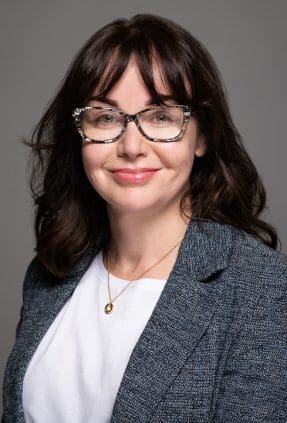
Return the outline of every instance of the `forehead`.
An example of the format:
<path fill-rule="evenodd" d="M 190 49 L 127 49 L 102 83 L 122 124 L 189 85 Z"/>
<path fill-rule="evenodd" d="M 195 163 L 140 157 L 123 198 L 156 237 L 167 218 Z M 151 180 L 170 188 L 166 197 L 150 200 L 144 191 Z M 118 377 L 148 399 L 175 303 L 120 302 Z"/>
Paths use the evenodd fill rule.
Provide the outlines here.
<path fill-rule="evenodd" d="M 158 66 L 154 65 L 153 72 L 154 86 L 156 90 L 156 95 L 149 90 L 144 80 L 137 62 L 133 57 L 129 62 L 119 79 L 115 83 L 110 90 L 103 94 L 96 88 L 93 92 L 88 102 L 94 104 L 99 102 L 105 104 L 118 108 L 127 113 L 132 114 L 137 113 L 145 107 L 165 101 L 170 101 L 174 102 L 175 100 L 165 85 Z"/>
<path fill-rule="evenodd" d="M 128 93 L 130 93 L 133 88 L 145 90 L 153 97 L 163 95 L 170 95 L 171 91 L 165 77 L 164 73 L 161 68 L 160 62 L 153 57 L 151 66 L 146 66 L 146 64 L 141 64 L 135 55 L 136 54 L 132 54 L 124 68 L 119 68 L 116 55 L 111 59 L 105 71 L 93 92 L 94 95 L 98 95 L 110 93 L 118 89 L 119 87 L 124 86 L 128 87 Z"/>

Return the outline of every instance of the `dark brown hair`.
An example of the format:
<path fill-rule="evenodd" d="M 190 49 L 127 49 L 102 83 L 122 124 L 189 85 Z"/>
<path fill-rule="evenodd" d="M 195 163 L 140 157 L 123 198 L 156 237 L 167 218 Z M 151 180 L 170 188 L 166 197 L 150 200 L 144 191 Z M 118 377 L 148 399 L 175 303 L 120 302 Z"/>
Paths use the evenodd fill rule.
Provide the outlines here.
<path fill-rule="evenodd" d="M 160 102 L 161 96 L 156 89 L 153 72 L 153 63 L 158 66 L 167 90 L 178 103 L 191 105 L 201 130 L 207 141 L 207 152 L 201 159 L 196 157 L 190 178 L 190 191 L 186 194 L 192 201 L 193 218 L 211 219 L 243 229 L 274 249 L 277 244 L 276 231 L 259 217 L 265 206 L 265 193 L 261 180 L 244 147 L 230 115 L 223 87 L 215 64 L 207 51 L 190 33 L 169 20 L 151 15 L 136 15 L 131 20 L 119 19 L 105 26 L 91 37 L 74 60 L 59 91 L 34 131 L 30 143 L 34 157 L 31 182 L 31 186 L 37 208 L 35 225 L 38 257 L 48 270 L 59 277 L 65 277 L 73 265 L 96 240 L 96 250 L 109 243 L 109 227 L 105 203 L 89 183 L 84 172 L 81 156 L 81 140 L 72 120 L 72 109 L 85 105 L 94 88 L 104 96 L 121 77 L 132 55 L 136 58 L 143 80 L 154 100 Z"/>

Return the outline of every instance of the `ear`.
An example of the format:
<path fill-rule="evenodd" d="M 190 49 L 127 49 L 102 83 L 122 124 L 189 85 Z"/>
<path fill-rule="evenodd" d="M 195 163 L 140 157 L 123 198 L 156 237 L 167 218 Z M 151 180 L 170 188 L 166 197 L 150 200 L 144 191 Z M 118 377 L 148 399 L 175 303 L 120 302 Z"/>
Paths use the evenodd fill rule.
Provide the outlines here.
<path fill-rule="evenodd" d="M 195 156 L 197 157 L 201 157 L 205 154 L 207 149 L 207 145 L 206 140 L 203 134 L 201 134 L 198 136 L 197 143 L 195 151 Z"/>

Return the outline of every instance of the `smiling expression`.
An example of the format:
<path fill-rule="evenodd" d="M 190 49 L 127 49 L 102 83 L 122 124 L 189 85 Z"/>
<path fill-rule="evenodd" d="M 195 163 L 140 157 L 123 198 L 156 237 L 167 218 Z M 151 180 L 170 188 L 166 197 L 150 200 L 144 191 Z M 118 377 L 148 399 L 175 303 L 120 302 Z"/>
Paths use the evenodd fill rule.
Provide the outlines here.
<path fill-rule="evenodd" d="M 88 179 L 96 191 L 107 203 L 109 210 L 119 213 L 154 212 L 158 211 L 171 212 L 178 212 L 182 198 L 189 187 L 189 178 L 195 156 L 201 157 L 205 151 L 204 137 L 200 134 L 196 120 L 192 116 L 183 136 L 179 141 L 167 143 L 157 143 L 145 139 L 134 122 L 129 122 L 125 132 L 119 140 L 110 144 L 83 143 L 82 154 L 84 168 Z M 104 99 L 91 101 L 91 105 L 107 107 L 113 105 L 126 113 L 135 114 L 151 104 L 151 95 L 144 84 L 135 60 L 131 59 L 123 74 Z M 159 77 L 156 86 L 160 93 L 168 95 Z"/>

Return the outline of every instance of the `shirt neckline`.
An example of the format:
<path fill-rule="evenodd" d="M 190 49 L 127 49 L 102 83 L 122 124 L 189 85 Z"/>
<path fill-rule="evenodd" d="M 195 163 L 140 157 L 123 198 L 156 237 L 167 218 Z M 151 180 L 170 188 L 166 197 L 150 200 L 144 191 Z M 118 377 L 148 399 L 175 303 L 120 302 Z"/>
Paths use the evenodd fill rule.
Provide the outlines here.
<path fill-rule="evenodd" d="M 150 286 L 150 284 L 159 285 L 163 285 L 166 281 L 166 279 L 146 278 L 135 279 L 136 284 L 140 285 L 144 284 Z M 113 284 L 120 284 L 125 285 L 131 282 L 130 281 L 130 280 L 123 279 L 116 276 L 111 273 L 110 274 L 110 282 Z M 104 264 L 103 259 L 103 253 L 101 250 L 98 254 L 98 263 L 100 270 L 101 274 L 106 274 L 107 276 L 107 270 Z"/>

